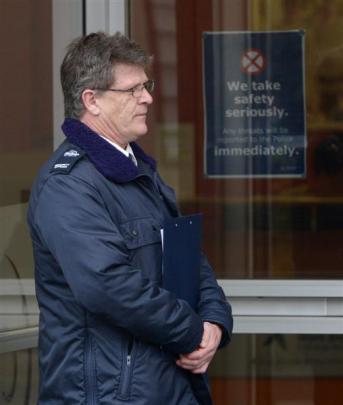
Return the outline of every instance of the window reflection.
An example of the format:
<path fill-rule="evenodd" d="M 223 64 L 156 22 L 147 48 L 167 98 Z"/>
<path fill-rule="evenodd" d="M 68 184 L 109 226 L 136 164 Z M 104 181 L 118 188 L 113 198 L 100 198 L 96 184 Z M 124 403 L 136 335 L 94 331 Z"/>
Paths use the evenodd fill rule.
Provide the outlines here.
<path fill-rule="evenodd" d="M 52 19 L 52 1 L 40 0 L 34 3 L 17 0 L 0 2 L 0 31 L 4 40 L 1 47 L 2 61 L 0 68 L 1 91 L 0 152 L 0 276 L 5 295 L 0 296 L 1 313 L 0 318 L 0 332 L 29 327 L 37 324 L 37 310 L 34 303 L 34 295 L 33 282 L 29 287 L 32 296 L 27 297 L 24 292 L 24 286 L 20 284 L 20 280 L 33 278 L 33 265 L 31 244 L 26 224 L 26 208 L 32 181 L 37 171 L 52 149 Z"/>
<path fill-rule="evenodd" d="M 0 403 L 3 404 L 33 405 L 37 403 L 38 374 L 37 361 L 37 352 L 33 349 L 26 350 L 16 351 L 0 354 Z"/>
<path fill-rule="evenodd" d="M 336 405 L 343 394 L 343 335 L 275 335 L 236 335 L 229 347 L 217 353 L 215 360 L 210 369 L 210 378 L 215 405 Z"/>
<path fill-rule="evenodd" d="M 0 5 L 0 31 L 2 38 L 6 38 L 1 47 L 2 61 L 0 68 L 1 91 L 0 150 L 0 206 L 5 206 L 27 202 L 32 180 L 36 172 L 52 147 L 52 36 L 51 32 L 52 22 L 52 10 L 51 1 L 40 0 L 34 3 L 28 1 L 14 0 L 12 1 L 2 1 Z"/>
<path fill-rule="evenodd" d="M 343 236 L 343 180 L 341 146 L 343 134 L 341 103 L 343 68 L 341 61 L 341 47 L 343 12 L 342 1 L 336 0 L 328 3 L 324 0 L 312 1 L 260 0 L 239 2 L 231 0 L 214 0 L 184 2 L 177 0 L 156 0 L 144 3 L 135 0 L 131 2 L 131 34 L 155 56 L 153 76 L 157 79 L 157 90 L 150 123 L 150 135 L 144 138 L 144 147 L 156 156 L 163 176 L 175 188 L 184 214 L 199 211 L 205 213 L 204 248 L 219 278 L 243 279 L 266 278 L 293 279 L 334 279 L 343 277 L 342 266 L 343 252 L 340 242 Z M 203 31 L 276 31 L 294 30 L 305 30 L 305 65 L 307 130 L 306 177 L 302 179 L 287 178 L 277 179 L 208 179 L 204 174 L 204 119 L 202 41 Z M 161 15 L 166 23 L 161 25 Z"/>
<path fill-rule="evenodd" d="M 2 37 L 0 75 L 1 84 L 0 157 L 0 326 L 0 403 L 34 405 L 37 401 L 38 374 L 36 353 L 35 349 L 17 350 L 32 345 L 27 343 L 34 334 L 34 329 L 27 329 L 38 325 L 38 310 L 34 294 L 32 250 L 26 224 L 26 210 L 32 181 L 38 169 L 52 150 L 52 23 L 52 0 L 24 1 L 20 0 L 0 1 L 0 32 Z M 24 330 L 24 337 L 19 333 Z"/>

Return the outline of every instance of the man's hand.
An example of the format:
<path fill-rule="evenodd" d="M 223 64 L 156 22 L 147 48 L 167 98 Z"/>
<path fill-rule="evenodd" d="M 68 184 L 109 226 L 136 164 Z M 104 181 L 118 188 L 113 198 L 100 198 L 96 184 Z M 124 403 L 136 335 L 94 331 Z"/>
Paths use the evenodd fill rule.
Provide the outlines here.
<path fill-rule="evenodd" d="M 180 358 L 176 361 L 177 365 L 191 372 L 196 374 L 205 373 L 220 343 L 222 335 L 222 331 L 220 327 L 216 325 L 209 322 L 204 322 L 204 331 L 202 339 L 199 348 L 191 353 L 184 355 L 180 355 Z"/>

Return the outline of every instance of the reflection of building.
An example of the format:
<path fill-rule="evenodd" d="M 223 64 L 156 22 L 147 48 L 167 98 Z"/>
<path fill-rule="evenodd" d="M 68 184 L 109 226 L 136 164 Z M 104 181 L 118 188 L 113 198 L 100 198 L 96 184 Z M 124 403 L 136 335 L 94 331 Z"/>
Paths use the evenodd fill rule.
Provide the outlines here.
<path fill-rule="evenodd" d="M 151 131 L 141 144 L 156 156 L 163 175 L 176 189 L 184 213 L 202 211 L 205 215 L 204 246 L 227 294 L 231 299 L 235 313 L 235 334 L 232 346 L 218 355 L 210 373 L 216 405 L 337 405 L 343 393 L 342 361 L 343 307 L 342 236 L 343 225 L 341 173 L 329 173 L 335 162 L 327 153 L 331 136 L 342 137 L 343 95 L 342 76 L 343 0 L 275 0 L 238 1 L 232 0 L 95 0 L 81 1 L 41 0 L 24 4 L 21 0 L 11 0 L 0 4 L 3 37 L 1 77 L 2 81 L 2 136 L 0 140 L 0 309 L 0 360 L 0 403 L 11 403 L 11 392 L 15 392 L 16 404 L 33 404 L 37 385 L 36 356 L 26 349 L 35 347 L 37 309 L 34 304 L 32 257 L 25 224 L 25 210 L 32 178 L 38 167 L 60 138 L 59 124 L 62 116 L 61 96 L 58 81 L 58 67 L 67 41 L 90 28 L 112 31 L 124 27 L 153 54 L 156 62 L 152 74 L 158 83 L 150 121 Z M 303 179 L 207 179 L 203 174 L 204 117 L 202 47 L 203 31 L 286 30 L 305 29 L 306 43 L 307 177 Z M 14 275 L 9 258 L 15 264 L 19 275 Z M 14 379 L 16 367 L 21 369 Z M 316 171 L 318 165 L 326 170 Z"/>
<path fill-rule="evenodd" d="M 328 51 L 323 51 L 319 58 L 318 67 L 318 73 L 317 73 L 319 84 L 319 89 L 321 97 L 321 108 L 323 116 L 328 120 L 337 121 L 342 121 L 343 115 L 343 98 L 342 94 L 343 90 L 343 80 L 341 74 L 343 66 L 343 45 L 338 45 L 338 46 Z M 343 29 L 341 34 L 343 36 Z"/>

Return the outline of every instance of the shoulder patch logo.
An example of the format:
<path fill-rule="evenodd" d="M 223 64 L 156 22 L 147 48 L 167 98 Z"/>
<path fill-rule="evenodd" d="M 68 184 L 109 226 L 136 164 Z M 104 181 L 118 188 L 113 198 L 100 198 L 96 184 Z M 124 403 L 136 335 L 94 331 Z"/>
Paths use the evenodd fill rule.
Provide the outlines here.
<path fill-rule="evenodd" d="M 80 149 L 80 150 L 75 146 L 73 146 L 68 149 L 64 150 L 57 160 L 56 159 L 50 171 L 50 172 L 54 172 L 62 174 L 68 174 L 70 173 L 72 169 L 77 163 L 85 154 L 85 152 Z"/>
<path fill-rule="evenodd" d="M 80 156 L 80 153 L 77 151 L 72 149 L 67 151 L 66 151 L 63 156 L 66 157 L 75 157 Z"/>
<path fill-rule="evenodd" d="M 67 169 L 70 165 L 70 163 L 58 163 L 54 165 L 54 169 Z"/>

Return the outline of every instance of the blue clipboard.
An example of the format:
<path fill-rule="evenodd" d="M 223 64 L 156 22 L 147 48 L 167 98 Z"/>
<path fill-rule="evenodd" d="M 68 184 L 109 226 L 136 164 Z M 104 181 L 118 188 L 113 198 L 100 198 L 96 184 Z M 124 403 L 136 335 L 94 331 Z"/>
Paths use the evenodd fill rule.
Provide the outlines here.
<path fill-rule="evenodd" d="M 201 254 L 202 232 L 202 214 L 194 214 L 196 215 L 178 217 L 165 221 L 163 229 L 163 287 L 169 291 L 173 292 L 177 297 L 186 301 L 195 311 L 198 305 L 200 282 L 200 266 Z"/>

